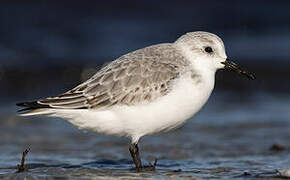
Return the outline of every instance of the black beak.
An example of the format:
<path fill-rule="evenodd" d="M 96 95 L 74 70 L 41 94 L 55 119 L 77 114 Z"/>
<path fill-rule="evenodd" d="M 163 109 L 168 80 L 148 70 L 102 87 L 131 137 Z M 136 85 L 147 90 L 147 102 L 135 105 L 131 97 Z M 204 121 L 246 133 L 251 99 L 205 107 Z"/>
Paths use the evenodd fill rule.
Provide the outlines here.
<path fill-rule="evenodd" d="M 256 78 L 255 75 L 245 70 L 240 67 L 235 63 L 231 61 L 228 59 L 227 58 L 225 62 L 220 62 L 226 66 L 224 68 L 238 73 L 242 75 L 244 75 L 248 77 L 250 79 L 254 80 Z"/>

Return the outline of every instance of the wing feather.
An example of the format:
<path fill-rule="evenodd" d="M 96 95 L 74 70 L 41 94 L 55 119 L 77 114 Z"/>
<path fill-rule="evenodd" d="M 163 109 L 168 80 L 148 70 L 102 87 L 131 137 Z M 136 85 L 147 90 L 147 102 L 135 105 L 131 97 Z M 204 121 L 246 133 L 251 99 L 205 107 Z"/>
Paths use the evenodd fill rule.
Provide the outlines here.
<path fill-rule="evenodd" d="M 166 95 L 170 91 L 170 87 L 172 80 L 178 77 L 183 69 L 187 66 L 187 62 L 179 52 L 170 44 L 161 44 L 141 49 L 125 55 L 107 65 L 98 72 L 91 78 L 75 88 L 61 95 L 44 99 L 38 101 L 39 104 L 43 105 L 47 105 L 54 108 L 87 108 L 98 109 L 110 107 L 117 105 L 132 105 L 144 102 L 149 102 L 153 101 L 159 97 Z"/>

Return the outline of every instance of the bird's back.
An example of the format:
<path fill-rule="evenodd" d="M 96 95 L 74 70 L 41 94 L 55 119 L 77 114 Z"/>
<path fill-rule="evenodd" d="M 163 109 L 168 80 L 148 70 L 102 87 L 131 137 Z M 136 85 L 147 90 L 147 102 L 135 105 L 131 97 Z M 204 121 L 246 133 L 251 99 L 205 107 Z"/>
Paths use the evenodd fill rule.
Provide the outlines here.
<path fill-rule="evenodd" d="M 101 69 L 92 77 L 85 82 L 65 93 L 56 96 L 43 99 L 36 101 L 20 103 L 17 105 L 26 107 L 22 110 L 22 115 L 33 115 L 35 111 L 37 115 L 46 112 L 51 112 L 51 109 L 90 109 L 99 110 L 113 107 L 119 105 L 125 105 L 129 106 L 147 102 L 151 102 L 162 96 L 166 95 L 170 90 L 172 80 L 178 77 L 189 63 L 176 48 L 173 44 L 168 43 L 150 46 L 142 49 L 137 50 L 122 56 Z"/>

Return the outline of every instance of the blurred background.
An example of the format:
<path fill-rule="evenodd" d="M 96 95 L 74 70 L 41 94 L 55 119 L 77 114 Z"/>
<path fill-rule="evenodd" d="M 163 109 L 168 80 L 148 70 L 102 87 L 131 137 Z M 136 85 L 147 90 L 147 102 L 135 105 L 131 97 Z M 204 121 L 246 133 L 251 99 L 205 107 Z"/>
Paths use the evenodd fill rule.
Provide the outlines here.
<path fill-rule="evenodd" d="M 78 165 L 91 159 L 110 158 L 108 159 L 128 158 L 126 140 L 80 132 L 65 121 L 45 118 L 20 118 L 16 116 L 17 109 L 14 104 L 19 101 L 23 101 L 56 95 L 72 88 L 92 75 L 105 63 L 111 61 L 128 52 L 154 44 L 166 42 L 173 42 L 184 33 L 194 31 L 207 31 L 217 34 L 224 40 L 228 57 L 255 73 L 258 80 L 252 81 L 231 72 L 218 72 L 215 91 L 204 109 L 183 128 L 176 132 L 150 138 L 144 140 L 145 153 L 149 157 L 158 154 L 166 159 L 177 159 L 181 166 L 172 165 L 172 168 L 185 168 L 182 159 L 191 160 L 198 164 L 189 164 L 189 168 L 212 167 L 212 163 L 201 163 L 197 158 L 218 158 L 225 155 L 232 160 L 240 156 L 250 162 L 263 161 L 262 165 L 254 168 L 263 171 L 282 168 L 289 162 L 290 113 L 289 109 L 290 105 L 290 63 L 290 1 L 274 0 L 253 1 L 249 0 L 240 1 L 234 0 L 205 1 L 201 0 L 158 1 L 154 0 L 138 1 L 129 0 L 119 1 L 108 0 L 104 1 L 91 1 L 1 0 L 0 5 L 0 128 L 0 156 L 6 163 L 0 163 L 11 166 L 19 161 L 16 156 L 27 146 L 33 147 L 35 153 L 31 155 L 34 162 L 58 164 L 56 160 L 65 157 L 69 163 L 74 162 Z M 105 145 L 118 150 L 107 154 L 100 149 L 96 150 L 94 146 Z M 271 149 L 274 144 L 282 148 L 283 153 L 273 155 Z M 237 164 L 238 174 L 243 173 L 250 164 Z M 175 150 L 167 152 L 157 149 L 163 145 Z M 169 137 L 174 138 L 173 145 L 163 141 Z M 193 139 L 185 147 L 181 143 L 184 139 Z M 86 159 L 77 155 L 78 151 L 86 154 Z M 176 147 L 183 147 L 183 151 L 176 151 Z M 233 176 L 235 171 L 229 171 L 228 175 Z M 75 152 L 70 155 L 66 152 Z"/>

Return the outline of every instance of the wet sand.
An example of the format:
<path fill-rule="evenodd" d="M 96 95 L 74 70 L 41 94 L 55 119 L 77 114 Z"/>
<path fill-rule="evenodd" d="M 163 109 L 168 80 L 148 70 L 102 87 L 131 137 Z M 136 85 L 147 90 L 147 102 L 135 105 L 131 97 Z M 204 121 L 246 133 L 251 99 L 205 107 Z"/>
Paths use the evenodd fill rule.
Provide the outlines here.
<path fill-rule="evenodd" d="M 273 97 L 261 94 L 248 99 L 245 103 L 239 103 L 235 97 L 228 94 L 217 93 L 213 95 L 207 105 L 199 114 L 185 124 L 182 128 L 170 133 L 145 137 L 141 140 L 139 146 L 144 163 L 151 163 L 158 157 L 157 170 L 153 172 L 136 173 L 133 169 L 133 165 L 128 150 L 128 140 L 124 138 L 110 137 L 79 130 L 67 122 L 59 119 L 41 117 L 27 118 L 17 117 L 14 112 L 17 108 L 11 103 L 1 108 L 0 132 L 0 157 L 1 161 L 0 168 L 0 179 L 118 179 L 167 179 L 232 178 L 286 178 L 276 171 L 290 169 L 290 146 L 289 142 L 290 136 L 290 113 L 288 109 L 290 100 L 286 97 Z M 22 151 L 29 147 L 30 149 L 25 164 L 29 172 L 15 173 L 17 169 L 16 165 L 20 163 Z"/>

